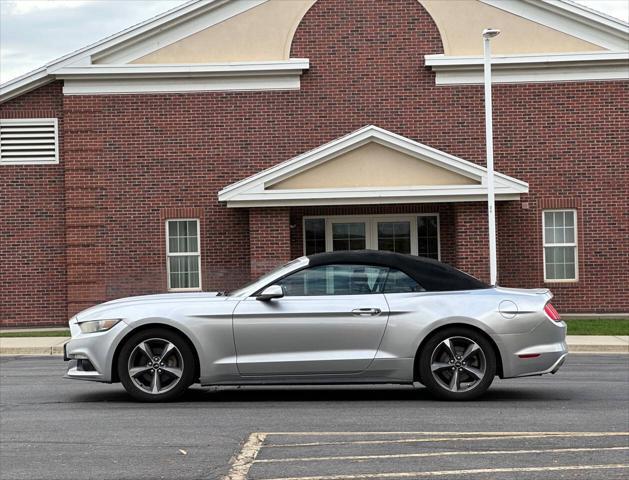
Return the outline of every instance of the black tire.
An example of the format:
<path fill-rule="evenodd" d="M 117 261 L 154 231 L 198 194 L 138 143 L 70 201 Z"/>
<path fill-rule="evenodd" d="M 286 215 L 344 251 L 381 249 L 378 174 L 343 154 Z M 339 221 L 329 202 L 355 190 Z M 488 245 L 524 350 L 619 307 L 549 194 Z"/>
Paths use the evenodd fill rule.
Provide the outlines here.
<path fill-rule="evenodd" d="M 127 339 L 121 349 L 117 363 L 118 374 L 121 382 L 125 389 L 134 399 L 144 402 L 165 402 L 174 400 L 180 397 L 194 381 L 195 365 L 195 357 L 188 343 L 182 335 L 165 328 L 156 327 L 138 332 Z M 166 353 L 163 364 L 156 360 L 150 360 L 145 350 L 148 344 L 148 352 L 153 353 L 153 359 L 159 358 L 162 354 Z M 131 378 L 130 368 L 137 370 L 146 370 Z M 160 379 L 155 383 L 155 375 Z M 160 386 L 154 389 L 156 383 Z"/>
<path fill-rule="evenodd" d="M 425 385 L 431 394 L 440 399 L 462 401 L 475 399 L 484 394 L 490 386 L 496 374 L 497 364 L 496 355 L 493 347 L 489 340 L 482 334 L 471 328 L 459 327 L 450 327 L 439 331 L 432 335 L 424 345 L 419 353 L 419 374 L 421 383 Z M 461 364 L 462 352 L 473 343 L 478 346 L 482 354 L 475 350 L 468 357 L 468 362 Z M 455 352 L 454 366 L 448 359 L 452 350 L 452 346 Z M 470 372 L 483 372 L 484 374 L 480 380 Z M 436 366 L 449 365 L 437 369 L 433 375 L 433 362 Z M 449 389 L 445 383 L 457 391 Z M 456 368 L 457 372 L 451 373 Z M 446 343 L 450 338 L 450 344 Z"/>

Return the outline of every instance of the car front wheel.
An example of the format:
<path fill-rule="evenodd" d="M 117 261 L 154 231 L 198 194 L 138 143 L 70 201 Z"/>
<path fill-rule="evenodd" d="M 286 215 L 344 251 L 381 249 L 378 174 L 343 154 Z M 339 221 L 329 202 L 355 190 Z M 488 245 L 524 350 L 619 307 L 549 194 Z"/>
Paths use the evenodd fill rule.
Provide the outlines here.
<path fill-rule="evenodd" d="M 123 346 L 118 357 L 118 371 L 121 382 L 129 394 L 135 399 L 146 402 L 157 402 L 174 400 L 183 394 L 193 382 L 195 369 L 194 356 L 188 344 L 181 335 L 166 329 L 154 328 L 139 332 L 128 339 Z"/>
<path fill-rule="evenodd" d="M 463 328 L 448 328 L 438 332 L 429 339 L 420 353 L 419 366 L 422 382 L 432 394 L 442 399 L 451 400 L 471 400 L 485 393 L 493 381 L 496 371 L 496 357 L 493 347 L 483 335 L 471 329 Z"/>

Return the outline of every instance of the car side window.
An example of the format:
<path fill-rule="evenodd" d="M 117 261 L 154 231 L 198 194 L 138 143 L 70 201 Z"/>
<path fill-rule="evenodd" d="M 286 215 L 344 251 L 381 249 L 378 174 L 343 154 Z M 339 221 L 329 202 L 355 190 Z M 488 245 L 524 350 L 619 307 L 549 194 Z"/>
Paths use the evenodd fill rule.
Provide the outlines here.
<path fill-rule="evenodd" d="M 305 269 L 288 276 L 276 283 L 282 287 L 285 296 L 349 295 L 354 295 L 382 293 L 388 269 L 389 268 L 365 265 L 338 264 L 340 265 L 323 265 Z"/>
<path fill-rule="evenodd" d="M 399 293 L 422 292 L 426 290 L 423 287 L 413 279 L 403 272 L 396 269 L 389 269 L 389 271 L 384 288 L 384 293 Z"/>

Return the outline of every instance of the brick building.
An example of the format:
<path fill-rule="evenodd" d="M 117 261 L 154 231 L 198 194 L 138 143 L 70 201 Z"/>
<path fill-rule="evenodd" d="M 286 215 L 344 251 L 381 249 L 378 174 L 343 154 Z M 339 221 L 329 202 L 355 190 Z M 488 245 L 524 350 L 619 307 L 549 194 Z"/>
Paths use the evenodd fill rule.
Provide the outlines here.
<path fill-rule="evenodd" d="M 0 86 L 1 151 L 0 156 L 0 326 L 63 324 L 71 314 L 92 304 L 124 296 L 168 291 L 231 289 L 275 265 L 304 254 L 334 249 L 381 248 L 438 258 L 485 280 L 488 276 L 485 149 L 481 30 L 489 26 L 503 30 L 492 42 L 494 57 L 494 125 L 499 285 L 551 288 L 562 312 L 595 313 L 629 312 L 629 282 L 628 27 L 625 23 L 563 0 L 396 0 L 195 0 Z"/>

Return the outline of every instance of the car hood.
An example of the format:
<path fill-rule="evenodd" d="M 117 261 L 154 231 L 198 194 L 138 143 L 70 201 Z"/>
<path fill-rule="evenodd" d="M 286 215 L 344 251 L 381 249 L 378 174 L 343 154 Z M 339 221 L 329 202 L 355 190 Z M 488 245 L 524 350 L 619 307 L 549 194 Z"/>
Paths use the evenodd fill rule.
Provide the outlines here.
<path fill-rule="evenodd" d="M 219 294 L 219 292 L 186 292 L 184 293 L 173 293 L 157 294 L 129 297 L 112 300 L 89 308 L 78 313 L 73 319 L 80 322 L 95 319 L 102 319 L 109 315 L 113 316 L 130 308 L 146 307 L 173 303 L 179 304 L 189 302 L 224 302 L 232 298 L 228 297 Z"/>

